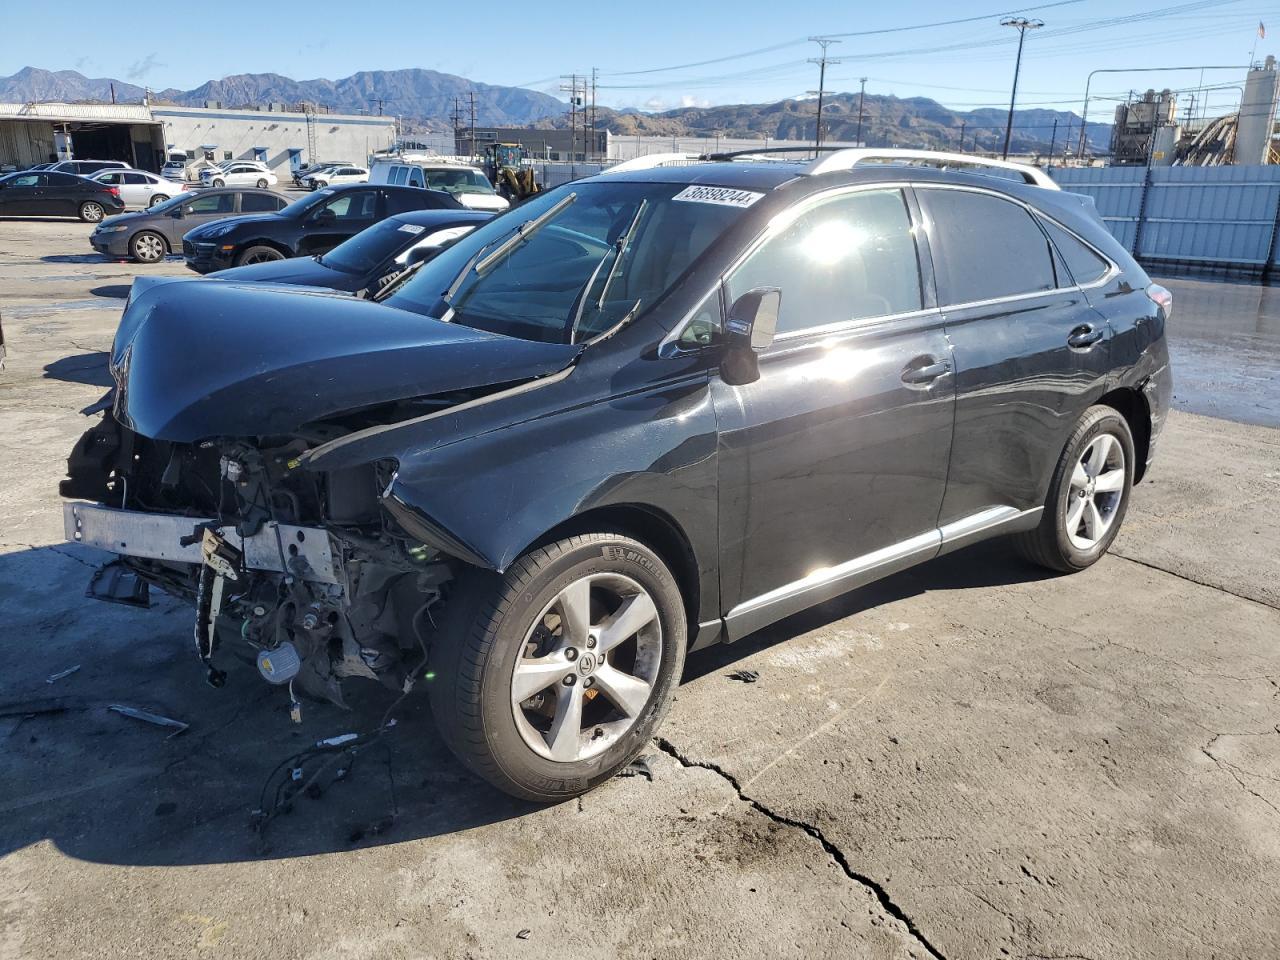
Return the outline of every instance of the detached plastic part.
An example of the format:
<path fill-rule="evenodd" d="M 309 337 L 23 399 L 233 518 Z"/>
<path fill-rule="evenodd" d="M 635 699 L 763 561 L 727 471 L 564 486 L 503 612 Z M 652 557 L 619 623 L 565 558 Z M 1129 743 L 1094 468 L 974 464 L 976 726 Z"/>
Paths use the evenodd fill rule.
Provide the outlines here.
<path fill-rule="evenodd" d="M 85 594 L 88 598 L 144 608 L 150 608 L 149 584 L 119 559 L 108 563 L 93 573 Z"/>

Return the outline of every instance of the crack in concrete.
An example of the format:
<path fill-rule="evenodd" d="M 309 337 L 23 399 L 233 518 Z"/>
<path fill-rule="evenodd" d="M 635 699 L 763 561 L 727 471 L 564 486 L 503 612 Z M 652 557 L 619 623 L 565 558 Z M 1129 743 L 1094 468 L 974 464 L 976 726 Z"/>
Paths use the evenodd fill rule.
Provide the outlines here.
<path fill-rule="evenodd" d="M 1247 784 L 1244 779 L 1244 775 L 1255 776 L 1247 771 L 1243 771 L 1235 765 L 1221 758 L 1216 757 L 1210 750 L 1213 745 L 1223 734 L 1217 734 L 1199 750 L 1213 762 L 1215 766 L 1226 771 L 1237 783 L 1242 789 L 1262 802 L 1276 814 L 1280 816 L 1280 808 Z M 1274 779 L 1262 775 L 1260 779 Z"/>
<path fill-rule="evenodd" d="M 60 544 L 50 544 L 40 545 L 18 542 L 0 543 L 4 547 L 20 547 L 33 551 L 47 550 L 95 570 L 100 566 L 100 564 L 88 561 L 68 551 Z"/>
<path fill-rule="evenodd" d="M 1274 611 L 1280 611 L 1280 606 L 1258 598 L 1234 591 L 1219 585 L 1215 584 L 1145 561 L 1118 552 L 1113 548 L 1108 551 L 1109 555 L 1119 558 L 1154 571 L 1161 572 L 1185 581 L 1232 596 Z"/>
<path fill-rule="evenodd" d="M 683 767 L 707 770 L 722 778 L 732 787 L 741 801 L 776 823 L 799 830 L 819 843 L 828 856 L 841 870 L 847 878 L 868 889 L 885 912 L 904 926 L 912 938 L 936 960 L 945 960 L 945 956 L 930 942 L 901 907 L 895 903 L 883 885 L 866 875 L 854 870 L 842 850 L 816 826 L 780 813 L 745 793 L 737 777 L 713 762 L 693 760 L 686 757 L 667 738 L 655 737 L 655 743 L 660 750 L 673 758 Z"/>

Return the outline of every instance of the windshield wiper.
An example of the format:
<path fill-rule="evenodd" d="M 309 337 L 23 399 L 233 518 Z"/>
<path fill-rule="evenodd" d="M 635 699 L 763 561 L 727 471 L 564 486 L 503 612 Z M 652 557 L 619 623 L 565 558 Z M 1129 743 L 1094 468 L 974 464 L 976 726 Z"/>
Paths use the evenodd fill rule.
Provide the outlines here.
<path fill-rule="evenodd" d="M 494 268 L 500 261 L 530 238 L 539 230 L 575 201 L 578 194 L 570 193 L 541 215 L 521 225 L 516 232 L 483 259 L 475 263 L 475 271 L 481 278 Z"/>
<path fill-rule="evenodd" d="M 569 328 L 569 342 L 573 343 L 579 325 L 582 319 L 590 292 L 600 271 L 612 255 L 614 259 L 595 305 L 598 313 L 603 310 L 608 290 L 616 276 L 624 254 L 634 237 L 643 214 L 647 208 L 648 200 L 644 198 L 639 205 L 628 226 L 597 264 L 575 301 L 573 316 Z"/>

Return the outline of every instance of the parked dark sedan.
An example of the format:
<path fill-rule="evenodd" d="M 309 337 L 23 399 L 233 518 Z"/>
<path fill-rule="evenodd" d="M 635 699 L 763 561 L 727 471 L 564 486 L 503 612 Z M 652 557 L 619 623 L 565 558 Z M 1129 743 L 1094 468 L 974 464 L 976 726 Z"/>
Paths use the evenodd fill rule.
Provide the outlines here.
<path fill-rule="evenodd" d="M 217 272 L 218 279 L 241 283 L 252 282 L 320 287 L 349 292 L 376 291 L 411 265 L 428 260 L 447 246 L 492 217 L 489 213 L 465 210 L 427 210 L 396 215 L 371 226 L 323 255 L 251 264 Z"/>
<path fill-rule="evenodd" d="M 251 188 L 217 188 L 195 192 L 186 192 L 141 211 L 112 217 L 100 223 L 90 236 L 90 245 L 105 256 L 123 259 L 129 258 L 142 263 L 154 263 L 181 249 L 182 236 L 197 226 L 234 215 L 277 212 L 289 204 L 289 199 L 277 193 Z"/>
<path fill-rule="evenodd" d="M 986 538 L 1007 535 L 1030 560 L 1063 573 L 1087 569 L 1109 549 L 1157 446 L 1172 393 L 1165 329 L 1172 301 L 1109 233 L 1087 199 L 1062 192 L 1036 168 L 919 151 L 845 150 L 806 164 L 726 162 L 605 174 L 548 191 L 480 227 L 427 263 L 383 302 L 219 283 L 140 279 L 113 344 L 114 402 L 72 452 L 64 497 L 68 538 L 126 555 L 90 586 L 103 599 L 136 599 L 148 583 L 193 601 L 198 652 L 216 684 L 220 638 L 246 640 L 265 680 L 291 692 L 341 702 L 344 677 L 377 678 L 396 693 L 427 686 L 439 733 L 467 767 L 518 797 L 555 802 L 593 788 L 647 748 L 677 686 L 686 652 L 741 636 L 869 582 Z M 735 737 L 770 720 L 725 715 Z"/>
<path fill-rule="evenodd" d="M 433 209 L 463 209 L 458 202 L 443 192 L 403 186 L 354 184 L 321 190 L 295 201 L 276 213 L 232 218 L 206 225 L 186 234 L 183 239 L 183 252 L 188 268 L 203 274 L 232 267 L 324 253 L 375 223 L 389 216 L 414 210 Z"/>
<path fill-rule="evenodd" d="M 78 217 L 85 222 L 99 222 L 107 215 L 123 211 L 125 207 L 118 188 L 93 181 L 79 175 L 46 171 L 22 171 L 0 177 L 0 217 L 15 216 L 45 216 Z"/>

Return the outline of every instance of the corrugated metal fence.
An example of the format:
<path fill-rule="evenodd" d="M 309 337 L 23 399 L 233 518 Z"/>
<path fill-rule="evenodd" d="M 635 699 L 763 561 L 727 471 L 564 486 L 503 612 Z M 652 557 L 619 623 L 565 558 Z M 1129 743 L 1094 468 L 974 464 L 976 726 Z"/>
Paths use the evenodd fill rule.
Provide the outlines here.
<path fill-rule="evenodd" d="M 1224 166 L 1220 167 L 1119 167 L 1054 169 L 1049 172 L 1064 189 L 1091 196 L 1110 231 L 1136 257 L 1147 265 L 1201 266 L 1270 274 L 1277 263 L 1277 223 L 1280 218 L 1280 166 Z"/>

